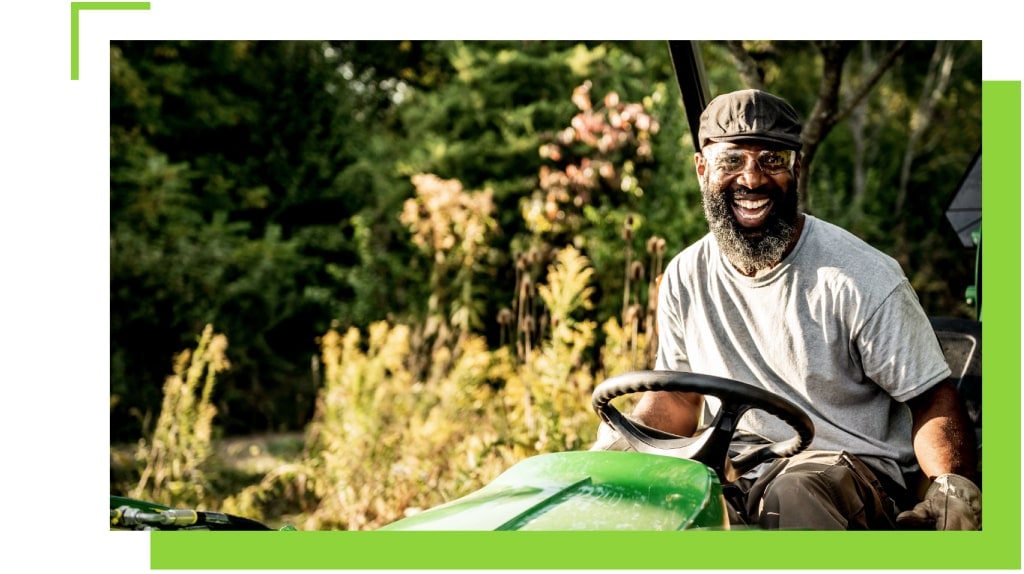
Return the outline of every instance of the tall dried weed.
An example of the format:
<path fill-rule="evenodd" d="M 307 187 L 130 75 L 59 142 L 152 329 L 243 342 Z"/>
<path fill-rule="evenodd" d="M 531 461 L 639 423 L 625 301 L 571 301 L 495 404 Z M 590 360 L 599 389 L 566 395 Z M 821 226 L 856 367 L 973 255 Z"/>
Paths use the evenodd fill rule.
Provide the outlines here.
<path fill-rule="evenodd" d="M 212 437 L 213 421 L 216 411 L 211 398 L 217 374 L 230 367 L 225 353 L 229 342 L 223 334 L 214 334 L 212 325 L 206 325 L 194 350 L 185 350 L 175 357 L 173 374 L 166 379 L 163 389 L 163 400 L 159 417 L 150 439 L 141 438 L 136 453 L 136 461 L 142 465 L 141 477 L 128 495 L 168 505 L 189 506 L 201 506 L 210 502 L 209 482 L 205 468 L 212 451 Z"/>

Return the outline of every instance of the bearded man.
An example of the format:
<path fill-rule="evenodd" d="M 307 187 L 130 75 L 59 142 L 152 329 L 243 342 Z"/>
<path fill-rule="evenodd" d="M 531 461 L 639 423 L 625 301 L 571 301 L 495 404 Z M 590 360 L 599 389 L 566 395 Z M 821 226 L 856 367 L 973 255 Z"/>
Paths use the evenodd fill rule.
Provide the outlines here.
<path fill-rule="evenodd" d="M 742 90 L 713 98 L 701 116 L 699 135 L 702 149 L 693 155 L 710 233 L 675 256 L 665 270 L 657 298 L 658 352 L 655 369 L 700 373 L 732 379 L 771 391 L 802 407 L 814 423 L 815 435 L 809 449 L 793 457 L 766 462 L 724 488 L 731 522 L 769 529 L 891 529 L 896 528 L 979 529 L 981 522 L 980 490 L 973 480 L 975 468 L 972 434 L 936 337 L 914 291 L 897 262 L 845 230 L 799 210 L 798 188 L 802 124 L 796 110 L 782 98 L 760 90 Z M 718 407 L 718 399 L 693 393 L 650 391 L 643 394 L 630 417 L 645 425 L 680 436 L 691 436 Z M 785 423 L 762 411 L 751 410 L 740 420 L 733 447 L 736 451 L 786 439 L 792 432 Z M 593 450 L 631 448 L 603 423 Z M 931 483 L 918 491 L 917 479 L 925 476 Z"/>

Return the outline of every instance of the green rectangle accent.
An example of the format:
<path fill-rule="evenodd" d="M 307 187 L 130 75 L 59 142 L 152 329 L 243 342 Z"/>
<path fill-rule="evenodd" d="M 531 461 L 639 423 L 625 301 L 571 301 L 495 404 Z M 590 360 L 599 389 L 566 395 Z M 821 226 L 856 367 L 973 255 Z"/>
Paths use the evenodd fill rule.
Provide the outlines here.
<path fill-rule="evenodd" d="M 700 569 L 1021 569 L 1020 256 L 1021 81 L 987 81 L 983 83 L 983 202 L 985 294 L 983 304 L 984 372 L 987 385 L 983 400 L 989 447 L 984 476 L 984 532 L 770 532 L 756 531 L 708 532 L 151 532 L 151 569 Z"/>
<path fill-rule="evenodd" d="M 984 439 L 989 445 L 983 476 L 983 520 L 985 529 L 999 532 L 1004 544 L 998 551 L 1008 554 L 1013 551 L 1012 561 L 1004 565 L 1009 568 L 1021 567 L 1021 367 L 1021 113 L 1021 81 L 1003 81 L 983 83 L 982 226 L 982 263 L 984 290 L 982 303 L 983 355 L 983 387 Z M 995 553 L 997 549 L 979 549 L 978 554 Z M 991 559 L 986 557 L 979 562 L 986 563 Z"/>
<path fill-rule="evenodd" d="M 894 568 L 933 567 L 971 569 L 994 562 L 984 549 L 992 547 L 993 532 L 772 532 L 748 530 L 731 532 L 692 531 L 686 532 L 283 532 L 156 532 L 152 533 L 152 569 L 418 569 L 423 570 L 448 569 L 747 569 Z M 1004 560 L 1000 563 L 1008 567 L 1012 562 Z"/>
<path fill-rule="evenodd" d="M 70 2 L 71 12 L 70 20 L 71 30 L 71 40 L 70 44 L 71 54 L 71 80 L 79 80 L 79 25 L 80 19 L 79 14 L 81 10 L 150 10 L 150 2 Z"/>

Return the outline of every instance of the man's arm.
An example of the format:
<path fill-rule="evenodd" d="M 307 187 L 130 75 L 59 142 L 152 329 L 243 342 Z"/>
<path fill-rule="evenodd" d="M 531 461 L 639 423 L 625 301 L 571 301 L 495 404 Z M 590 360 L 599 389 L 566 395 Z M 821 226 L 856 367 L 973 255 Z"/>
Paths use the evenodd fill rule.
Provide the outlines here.
<path fill-rule="evenodd" d="M 632 417 L 647 426 L 681 436 L 690 436 L 696 431 L 703 403 L 703 395 L 696 393 L 690 393 L 663 391 L 648 391 L 643 394 L 632 413 Z"/>
<path fill-rule="evenodd" d="M 939 384 L 908 402 L 913 418 L 912 434 L 915 453 L 922 471 L 930 480 L 942 474 L 954 473 L 976 481 L 975 437 L 957 391 L 949 381 Z"/>
<path fill-rule="evenodd" d="M 913 508 L 897 515 L 897 523 L 906 528 L 923 528 L 941 530 L 976 530 L 981 528 L 981 493 L 977 483 L 973 433 L 955 388 L 949 382 L 944 382 L 908 402 L 913 418 L 912 432 L 915 453 L 922 470 L 932 482 L 922 500 Z"/>

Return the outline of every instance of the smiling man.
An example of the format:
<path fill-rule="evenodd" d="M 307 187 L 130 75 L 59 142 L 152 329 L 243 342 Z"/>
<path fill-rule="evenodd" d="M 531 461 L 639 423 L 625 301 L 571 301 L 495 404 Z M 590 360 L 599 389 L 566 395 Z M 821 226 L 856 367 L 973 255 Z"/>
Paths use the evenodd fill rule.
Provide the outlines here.
<path fill-rule="evenodd" d="M 799 117 L 789 104 L 773 95 L 757 90 L 746 90 L 715 98 L 701 117 L 700 139 L 703 148 L 695 156 L 696 171 L 701 183 L 704 209 L 709 226 L 723 253 L 741 273 L 749 275 L 774 267 L 792 248 L 799 236 L 804 218 L 799 212 L 796 173 L 801 127 Z"/>
<path fill-rule="evenodd" d="M 956 391 L 946 380 L 950 372 L 931 326 L 898 262 L 839 227 L 800 211 L 797 182 L 802 124 L 790 103 L 762 90 L 742 90 L 714 98 L 702 114 L 699 133 L 701 148 L 694 157 L 710 233 L 678 254 L 666 268 L 657 299 L 658 348 L 656 369 L 703 373 L 758 386 L 790 400 L 809 414 L 816 431 L 810 449 L 791 458 L 767 462 L 724 488 L 732 521 L 773 529 L 887 529 L 896 528 L 977 529 L 981 522 L 981 494 L 974 482 L 973 440 Z M 630 416 L 646 426 L 689 437 L 717 409 L 717 399 L 689 393 L 646 392 Z M 739 421 L 735 451 L 788 438 L 793 432 L 779 420 L 761 411 L 750 411 Z M 608 426 L 602 425 L 595 449 L 627 448 Z M 915 476 L 932 480 L 922 499 L 915 497 Z"/>

